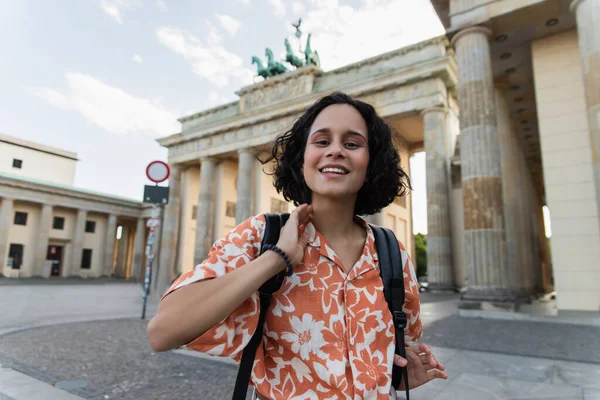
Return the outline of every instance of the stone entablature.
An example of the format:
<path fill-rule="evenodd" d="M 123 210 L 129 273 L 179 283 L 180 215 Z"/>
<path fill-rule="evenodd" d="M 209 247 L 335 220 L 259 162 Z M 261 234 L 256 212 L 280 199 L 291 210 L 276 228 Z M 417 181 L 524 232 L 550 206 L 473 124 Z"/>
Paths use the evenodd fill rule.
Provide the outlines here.
<path fill-rule="evenodd" d="M 134 218 L 150 216 L 150 207 L 138 202 L 90 193 L 73 188 L 73 189 L 61 187 L 56 185 L 40 183 L 35 183 L 8 176 L 4 174 L 0 174 L 0 197 L 4 197 L 20 201 L 25 201 L 35 203 L 41 203 L 51 205 L 88 211 Z"/>
<path fill-rule="evenodd" d="M 215 108 L 196 113 L 189 116 L 183 117 L 178 120 L 182 125 L 182 131 L 187 131 L 192 130 L 196 127 L 202 125 L 207 125 L 215 122 L 232 118 L 239 114 L 239 100 L 234 102 L 219 106 Z"/>

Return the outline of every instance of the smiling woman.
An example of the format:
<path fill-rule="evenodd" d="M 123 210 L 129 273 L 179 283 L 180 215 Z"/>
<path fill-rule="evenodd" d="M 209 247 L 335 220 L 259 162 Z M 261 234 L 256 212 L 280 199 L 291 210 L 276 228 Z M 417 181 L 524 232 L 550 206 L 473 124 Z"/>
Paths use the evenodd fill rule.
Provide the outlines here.
<path fill-rule="evenodd" d="M 275 161 L 275 186 L 284 196 L 286 200 L 293 201 L 295 205 L 310 203 L 313 199 L 312 188 L 309 181 L 315 177 L 309 167 L 311 160 L 322 156 L 331 151 L 339 153 L 343 147 L 345 157 L 334 157 L 339 165 L 339 159 L 349 157 L 347 163 L 356 162 L 362 163 L 353 172 L 360 171 L 365 174 L 358 182 L 352 180 L 358 187 L 346 188 L 350 191 L 354 190 L 356 197 L 354 213 L 358 215 L 368 215 L 376 213 L 389 204 L 398 196 L 404 196 L 411 188 L 409 177 L 400 166 L 400 157 L 393 143 L 391 129 L 377 114 L 371 105 L 356 100 L 342 93 L 335 93 L 318 101 L 301 116 L 287 133 L 277 138 L 271 157 L 263 162 Z M 327 164 L 320 164 L 321 169 Z"/>
<path fill-rule="evenodd" d="M 387 279 L 385 287 L 396 293 L 404 291 L 404 302 L 399 302 L 402 311 L 389 312 L 380 271 L 379 257 L 389 257 L 376 251 L 374 228 L 359 216 L 376 213 L 410 189 L 408 176 L 400 167 L 400 157 L 392 141 L 391 130 L 371 106 L 341 93 L 334 93 L 316 102 L 295 122 L 290 130 L 276 139 L 269 162 L 274 161 L 274 184 L 278 191 L 297 206 L 281 230 L 276 246 L 263 246 L 267 220 L 265 215 L 258 215 L 243 222 L 214 244 L 206 260 L 174 282 L 162 299 L 156 315 L 147 326 L 148 338 L 153 350 L 162 351 L 184 346 L 189 349 L 240 360 L 258 327 L 263 326 L 262 339 L 247 370 L 251 370 L 250 384 L 255 387 L 258 399 L 322 398 L 396 399 L 396 389 L 415 388 L 435 378 L 447 378 L 443 365 L 436 360 L 427 345 L 415 345 L 422 333 L 418 286 L 413 265 L 403 245 L 398 243 L 399 285 L 391 288 Z M 287 268 L 288 273 L 265 313 L 260 311 L 264 296 L 257 293 L 264 283 Z M 400 313 L 407 320 L 403 338 L 410 345 L 402 358 L 402 332 L 395 329 Z M 408 375 L 399 380 L 399 367 L 407 367 Z M 235 391 L 245 398 L 245 381 Z"/>

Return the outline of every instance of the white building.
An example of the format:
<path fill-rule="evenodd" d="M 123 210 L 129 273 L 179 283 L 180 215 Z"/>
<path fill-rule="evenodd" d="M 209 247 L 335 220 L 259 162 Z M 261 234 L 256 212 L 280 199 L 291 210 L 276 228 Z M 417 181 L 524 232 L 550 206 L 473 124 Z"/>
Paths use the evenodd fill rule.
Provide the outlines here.
<path fill-rule="evenodd" d="M 103 276 L 114 276 L 124 278 L 139 278 L 144 260 L 144 241 L 146 237 L 145 218 L 151 213 L 140 202 L 80 189 L 73 187 L 78 154 L 0 134 L 0 275 L 8 278 L 45 277 L 72 277 L 93 278 Z"/>

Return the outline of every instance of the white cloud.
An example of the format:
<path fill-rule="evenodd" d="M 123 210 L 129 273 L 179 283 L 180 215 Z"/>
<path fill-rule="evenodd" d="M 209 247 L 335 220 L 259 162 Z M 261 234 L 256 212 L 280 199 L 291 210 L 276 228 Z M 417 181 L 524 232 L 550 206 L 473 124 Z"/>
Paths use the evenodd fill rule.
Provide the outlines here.
<path fill-rule="evenodd" d="M 216 91 L 211 91 L 209 94 L 208 98 L 206 100 L 206 107 L 209 108 L 214 107 L 231 102 L 233 99 L 230 97 L 225 96 Z"/>
<path fill-rule="evenodd" d="M 118 134 L 144 134 L 152 137 L 165 136 L 178 131 L 177 114 L 168 110 L 157 101 L 145 98 L 136 97 L 123 91 L 122 89 L 108 85 L 100 80 L 89 75 L 78 73 L 66 73 L 66 77 L 68 89 L 64 94 L 53 89 L 43 88 L 35 88 L 31 91 L 51 104 L 63 109 L 76 111 L 98 126 L 110 132 Z"/>
<path fill-rule="evenodd" d="M 156 6 L 162 11 L 167 11 L 168 9 L 168 8 L 164 0 L 157 0 L 156 2 Z"/>
<path fill-rule="evenodd" d="M 286 10 L 285 5 L 282 0 L 269 0 L 270 5 L 272 6 L 273 12 L 277 18 L 284 18 L 286 14 Z"/>
<path fill-rule="evenodd" d="M 304 33 L 302 43 L 304 48 L 307 33 L 312 33 L 311 47 L 318 51 L 323 69 L 331 69 L 403 47 L 409 44 L 424 40 L 431 37 L 443 34 L 444 30 L 428 0 L 399 1 L 395 0 L 363 0 L 358 7 L 342 5 L 339 0 L 311 0 L 306 2 L 307 12 L 303 18 L 301 29 Z"/>
<path fill-rule="evenodd" d="M 208 22 L 208 31 L 206 41 L 201 39 L 189 33 L 176 28 L 162 27 L 158 28 L 156 33 L 160 42 L 176 53 L 181 55 L 190 63 L 195 74 L 206 79 L 216 87 L 224 87 L 232 83 L 239 85 L 251 83 L 254 73 L 246 65 L 239 56 L 222 46 L 222 39 L 215 30 L 214 26 Z"/>
<path fill-rule="evenodd" d="M 237 20 L 228 15 L 219 14 L 215 14 L 223 29 L 225 29 L 229 34 L 233 36 L 234 35 L 238 32 L 241 26 L 241 23 Z"/>
<path fill-rule="evenodd" d="M 301 17 L 305 10 L 304 6 L 302 2 L 298 0 L 293 0 L 292 3 L 292 10 L 293 14 L 297 17 Z"/>
<path fill-rule="evenodd" d="M 30 91 L 33 94 L 39 97 L 44 99 L 56 107 L 66 110 L 71 109 L 72 105 L 67 97 L 61 93 L 53 89 L 47 88 L 31 88 Z"/>
<path fill-rule="evenodd" d="M 250 0 L 236 0 L 240 3 L 241 3 L 246 6 L 250 4 Z"/>
<path fill-rule="evenodd" d="M 123 24 L 122 11 L 136 7 L 141 4 L 141 0 L 101 0 L 100 7 L 110 16 L 117 22 Z"/>
<path fill-rule="evenodd" d="M 139 64 L 141 64 L 143 61 L 142 57 L 138 54 L 135 54 L 133 57 L 133 61 L 134 61 Z"/>

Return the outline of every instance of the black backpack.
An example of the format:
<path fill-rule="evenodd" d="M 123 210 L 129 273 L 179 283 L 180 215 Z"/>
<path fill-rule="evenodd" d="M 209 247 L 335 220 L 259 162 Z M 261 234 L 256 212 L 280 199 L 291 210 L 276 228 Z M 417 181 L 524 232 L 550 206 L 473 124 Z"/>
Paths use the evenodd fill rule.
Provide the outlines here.
<path fill-rule="evenodd" d="M 396 348 L 395 353 L 406 358 L 404 343 L 404 330 L 407 325 L 407 318 L 402 309 L 404 302 L 404 292 L 403 269 L 401 254 L 396 237 L 392 231 L 386 228 L 371 225 L 374 234 L 376 247 L 380 264 L 380 272 L 384 287 L 384 294 L 394 321 L 396 340 Z M 243 352 L 239 368 L 232 400 L 245 400 L 257 347 L 262 342 L 262 332 L 266 313 L 270 305 L 272 294 L 280 288 L 285 277 L 285 270 L 268 280 L 259 288 L 260 306 L 259 321 L 255 332 Z M 268 244 L 277 244 L 281 229 L 289 217 L 289 214 L 265 214 L 266 220 L 265 231 L 261 246 Z M 394 364 L 392 375 L 392 387 L 397 388 L 404 376 L 406 391 L 406 399 L 409 400 L 407 367 L 399 367 Z"/>

